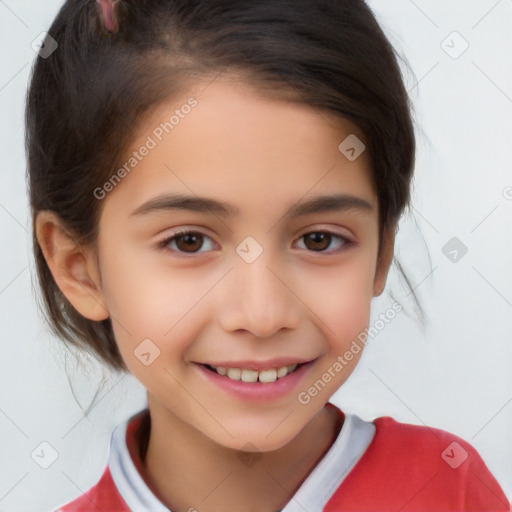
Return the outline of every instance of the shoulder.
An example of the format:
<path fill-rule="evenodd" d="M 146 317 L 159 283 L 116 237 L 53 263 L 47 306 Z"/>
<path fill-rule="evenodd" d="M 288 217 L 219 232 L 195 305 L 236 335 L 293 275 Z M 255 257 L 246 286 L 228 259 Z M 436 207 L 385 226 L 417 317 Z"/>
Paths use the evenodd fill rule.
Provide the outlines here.
<path fill-rule="evenodd" d="M 72 502 L 58 508 L 56 512 L 98 512 L 99 510 L 107 512 L 129 512 L 134 509 L 131 505 L 141 505 L 137 510 L 142 510 L 142 506 L 150 502 L 152 506 L 157 500 L 151 495 L 151 491 L 145 485 L 141 473 L 141 467 L 138 461 L 136 436 L 138 436 L 140 427 L 145 425 L 149 415 L 147 409 L 143 409 L 116 426 L 111 435 L 109 456 L 107 465 L 102 475 L 96 484 Z M 145 501 L 143 505 L 140 500 L 141 494 Z"/>
<path fill-rule="evenodd" d="M 88 491 L 70 503 L 59 508 L 55 512 L 98 512 L 98 510 L 103 510 L 111 512 L 130 512 L 129 508 L 119 493 L 111 475 L 108 465 L 99 481 Z"/>
<path fill-rule="evenodd" d="M 348 510 L 367 510 L 358 506 L 379 506 L 381 511 L 404 507 L 408 510 L 471 511 L 510 511 L 510 505 L 494 476 L 490 472 L 481 457 L 472 445 L 458 436 L 437 428 L 401 423 L 389 417 L 381 417 L 374 420 L 375 433 L 371 443 L 335 494 L 341 499 L 333 502 L 341 504 Z M 344 503 L 349 494 L 357 505 L 350 509 L 352 501 Z"/>
<path fill-rule="evenodd" d="M 461 466 L 467 461 L 466 467 L 470 465 L 480 465 L 484 463 L 477 452 L 468 442 L 457 436 L 444 430 L 432 427 L 401 423 L 389 417 L 381 417 L 374 420 L 376 431 L 372 448 L 381 451 L 392 452 L 403 460 L 416 461 L 421 458 L 422 463 L 432 463 L 436 465 L 441 461 L 454 470 Z"/>
<path fill-rule="evenodd" d="M 377 452 L 392 452 L 396 459 L 406 461 L 412 465 L 421 464 L 427 467 L 433 467 L 449 475 L 454 480 L 467 480 L 472 475 L 488 474 L 488 470 L 477 450 L 467 441 L 456 435 L 438 428 L 401 423 L 389 417 L 382 417 L 374 420 L 376 427 L 376 432 L 372 448 Z"/>

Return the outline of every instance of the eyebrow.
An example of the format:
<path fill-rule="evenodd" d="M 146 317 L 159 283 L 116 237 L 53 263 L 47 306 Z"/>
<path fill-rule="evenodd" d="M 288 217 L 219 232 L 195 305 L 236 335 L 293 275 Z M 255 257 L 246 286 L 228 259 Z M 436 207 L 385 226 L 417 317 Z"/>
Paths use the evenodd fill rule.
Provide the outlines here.
<path fill-rule="evenodd" d="M 164 211 L 179 210 L 214 214 L 224 218 L 234 217 L 240 213 L 239 209 L 233 206 L 207 197 L 191 196 L 180 194 L 163 194 L 147 201 L 133 211 L 129 216 L 135 216 Z M 344 194 L 318 196 L 306 201 L 300 201 L 292 206 L 281 219 L 291 219 L 315 213 L 354 210 L 368 213 L 374 210 L 373 204 L 357 196 Z"/>

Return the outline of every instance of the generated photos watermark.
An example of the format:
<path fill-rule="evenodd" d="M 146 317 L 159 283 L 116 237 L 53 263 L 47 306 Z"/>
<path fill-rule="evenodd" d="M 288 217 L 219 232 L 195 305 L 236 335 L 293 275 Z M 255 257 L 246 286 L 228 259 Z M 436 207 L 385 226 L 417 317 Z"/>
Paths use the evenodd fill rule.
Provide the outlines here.
<path fill-rule="evenodd" d="M 305 405 L 309 404 L 313 398 L 317 396 L 337 375 L 341 373 L 350 362 L 368 343 L 370 338 L 371 340 L 390 323 L 403 308 L 401 304 L 395 302 L 385 312 L 380 314 L 378 319 L 368 328 L 366 328 L 358 334 L 357 339 L 352 340 L 350 347 L 332 363 L 315 383 L 306 390 L 300 392 L 297 397 L 300 404 Z"/>
<path fill-rule="evenodd" d="M 182 120 L 191 113 L 193 108 L 197 107 L 198 102 L 194 97 L 190 97 L 179 109 L 175 109 L 169 120 L 161 123 L 147 137 L 144 143 L 135 151 L 132 154 L 116 172 L 100 187 L 95 188 L 93 194 L 96 199 L 101 200 L 119 184 L 133 169 L 137 167 L 144 158 L 149 155 L 152 150 L 156 148 L 163 138 L 179 125 Z"/>

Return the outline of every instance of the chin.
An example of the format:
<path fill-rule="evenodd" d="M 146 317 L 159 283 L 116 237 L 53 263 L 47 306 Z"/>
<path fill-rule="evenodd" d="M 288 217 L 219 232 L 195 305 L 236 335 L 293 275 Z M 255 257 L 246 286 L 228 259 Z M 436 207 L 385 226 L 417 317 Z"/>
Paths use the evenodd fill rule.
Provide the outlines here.
<path fill-rule="evenodd" d="M 234 450 L 268 452 L 278 450 L 287 445 L 295 439 L 308 424 L 311 418 L 304 418 L 298 423 L 298 419 L 294 411 L 291 414 L 280 413 L 278 419 L 275 418 L 264 420 L 260 418 L 244 418 L 237 421 L 232 420 L 226 424 L 226 428 L 230 435 L 223 430 L 220 431 L 216 428 L 217 435 L 209 437 L 218 444 Z"/>

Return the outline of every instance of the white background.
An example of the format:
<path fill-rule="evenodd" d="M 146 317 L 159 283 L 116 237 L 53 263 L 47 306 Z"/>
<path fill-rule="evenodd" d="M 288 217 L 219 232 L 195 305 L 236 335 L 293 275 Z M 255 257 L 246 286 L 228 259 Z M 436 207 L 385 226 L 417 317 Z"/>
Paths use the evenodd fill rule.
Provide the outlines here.
<path fill-rule="evenodd" d="M 458 435 L 475 446 L 508 495 L 512 499 L 512 299 L 512 165 L 512 1 L 489 0 L 373 0 L 369 2 L 389 38 L 413 69 L 402 68 L 415 105 L 418 137 L 418 156 L 412 211 L 401 221 L 396 250 L 428 314 L 425 330 L 415 320 L 413 304 L 396 271 L 392 271 L 387 286 L 406 308 L 370 341 L 358 369 L 333 399 L 334 403 L 369 420 L 386 414 L 400 421 L 439 427 Z M 0 366 L 0 508 L 3 512 L 50 511 L 90 488 L 98 479 L 106 464 L 111 429 L 145 405 L 144 389 L 130 376 L 110 375 L 91 362 L 78 365 L 48 333 L 38 313 L 33 296 L 33 270 L 23 142 L 24 95 L 34 54 L 30 44 L 52 21 L 62 1 L 0 0 L 0 138 L 2 159 L 0 177 L 0 312 L 2 331 Z M 58 452 L 58 459 L 46 471 L 35 463 L 30 454 L 45 440 Z M 441 250 L 453 236 L 457 237 L 469 251 L 454 263 Z M 372 303 L 372 322 L 392 304 L 388 293 Z M 86 408 L 94 401 L 87 418 L 73 396 Z M 470 47 L 456 59 L 464 44 L 461 35 Z M 105 384 L 95 397 L 103 375 Z"/>

